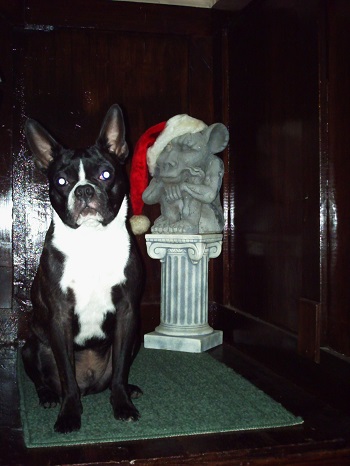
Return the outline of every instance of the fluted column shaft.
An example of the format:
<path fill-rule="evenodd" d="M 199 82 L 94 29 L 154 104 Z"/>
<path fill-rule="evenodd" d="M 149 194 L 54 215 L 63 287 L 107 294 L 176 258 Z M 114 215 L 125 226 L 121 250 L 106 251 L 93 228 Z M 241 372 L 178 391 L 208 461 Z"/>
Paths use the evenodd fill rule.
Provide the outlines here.
<path fill-rule="evenodd" d="M 214 333 L 208 322 L 208 259 L 218 257 L 221 252 L 222 234 L 190 235 L 148 234 L 146 238 L 147 251 L 150 257 L 161 260 L 161 307 L 160 324 L 152 335 L 176 337 L 203 337 Z"/>

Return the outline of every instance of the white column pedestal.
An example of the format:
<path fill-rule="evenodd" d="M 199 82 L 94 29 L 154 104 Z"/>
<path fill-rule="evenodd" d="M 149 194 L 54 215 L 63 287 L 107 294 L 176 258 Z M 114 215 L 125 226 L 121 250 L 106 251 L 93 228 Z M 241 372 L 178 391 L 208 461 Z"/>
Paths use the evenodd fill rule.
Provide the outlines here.
<path fill-rule="evenodd" d="M 201 352 L 221 344 L 223 339 L 222 331 L 213 330 L 208 323 L 208 267 L 209 259 L 218 257 L 221 253 L 222 241 L 222 234 L 177 235 L 173 234 L 149 234 L 145 237 L 149 257 L 161 260 L 161 309 L 160 324 L 155 331 L 145 335 L 144 344 L 145 348 L 164 349 L 189 352 Z"/>

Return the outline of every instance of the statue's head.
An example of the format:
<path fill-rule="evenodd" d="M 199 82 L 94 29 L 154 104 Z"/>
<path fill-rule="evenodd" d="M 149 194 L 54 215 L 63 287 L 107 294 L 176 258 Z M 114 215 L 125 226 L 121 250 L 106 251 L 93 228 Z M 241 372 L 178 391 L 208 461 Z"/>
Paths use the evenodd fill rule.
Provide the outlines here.
<path fill-rule="evenodd" d="M 222 123 L 216 123 L 209 126 L 202 121 L 185 114 L 179 114 L 148 129 L 141 137 L 135 147 L 130 176 L 131 187 L 130 198 L 134 215 L 130 220 L 133 230 L 137 234 L 143 233 L 148 229 L 150 222 L 142 213 L 143 203 L 151 205 L 159 203 L 161 207 L 161 215 L 156 221 L 157 225 L 152 226 L 152 232 L 165 233 L 186 233 L 191 234 L 221 232 L 224 224 L 224 218 L 219 196 L 224 170 L 223 161 L 215 155 L 224 150 L 228 144 L 229 136 L 227 128 Z M 153 178 L 147 187 L 149 173 Z"/>
<path fill-rule="evenodd" d="M 187 133 L 174 138 L 167 144 L 158 157 L 156 164 L 155 176 L 173 183 L 178 182 L 182 180 L 184 171 L 194 174 L 198 169 L 205 171 L 211 157 L 225 149 L 228 143 L 229 137 L 227 128 L 222 123 L 216 123 L 199 132 L 193 133 Z"/>

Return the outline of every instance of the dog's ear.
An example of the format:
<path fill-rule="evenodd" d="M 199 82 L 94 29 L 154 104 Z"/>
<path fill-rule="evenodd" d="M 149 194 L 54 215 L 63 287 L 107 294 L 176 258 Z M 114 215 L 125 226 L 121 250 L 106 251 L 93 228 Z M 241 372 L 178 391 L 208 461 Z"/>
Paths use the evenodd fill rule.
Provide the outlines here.
<path fill-rule="evenodd" d="M 34 160 L 36 165 L 40 170 L 45 171 L 53 159 L 53 153 L 58 150 L 60 146 L 55 140 L 39 123 L 32 119 L 28 119 L 25 124 L 25 133 L 30 149 L 34 156 Z"/>
<path fill-rule="evenodd" d="M 128 154 L 128 147 L 125 138 L 125 129 L 123 115 L 119 106 L 115 103 L 108 111 L 103 122 L 99 136 L 97 140 L 97 144 L 104 149 L 116 155 L 120 162 L 124 162 Z"/>

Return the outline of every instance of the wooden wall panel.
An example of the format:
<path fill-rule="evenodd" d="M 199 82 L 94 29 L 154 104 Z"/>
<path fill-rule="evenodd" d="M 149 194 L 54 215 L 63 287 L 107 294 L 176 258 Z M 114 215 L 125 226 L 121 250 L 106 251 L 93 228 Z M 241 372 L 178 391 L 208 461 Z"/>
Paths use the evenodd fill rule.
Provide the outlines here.
<path fill-rule="evenodd" d="M 230 69 L 230 113 L 231 133 L 230 156 L 232 160 L 230 171 L 232 189 L 234 217 L 230 275 L 230 305 L 253 316 L 293 331 L 297 331 L 298 302 L 301 297 L 319 301 L 319 178 L 318 107 L 318 56 L 317 1 L 308 2 L 307 8 L 303 1 L 276 1 L 272 0 L 259 3 L 233 25 L 229 43 Z"/>
<path fill-rule="evenodd" d="M 11 311 L 12 305 L 12 176 L 11 161 L 12 127 L 12 92 L 13 74 L 12 51 L 13 47 L 12 40 L 12 28 L 9 22 L 0 17 L 0 42 L 1 46 L 0 61 L 0 330 L 0 343 L 11 341 L 16 337 L 17 329 L 17 316 Z"/>
<path fill-rule="evenodd" d="M 350 289 L 349 285 L 350 267 L 350 250 L 349 246 L 350 230 L 350 209 L 349 205 L 350 195 L 350 159 L 349 155 L 350 139 L 350 93 L 349 89 L 350 75 L 349 49 L 350 43 L 350 4 L 345 0 L 328 1 L 329 35 L 329 131 L 329 237 L 330 244 L 329 257 L 329 291 L 328 314 L 328 341 L 330 346 L 337 351 L 350 356 Z"/>
<path fill-rule="evenodd" d="M 40 0 L 26 0 L 25 20 L 28 24 L 45 25 L 74 28 L 78 27 L 109 30 L 117 30 L 127 32 L 172 34 L 187 35 L 211 35 L 211 21 L 212 15 L 210 9 L 200 8 L 195 9 L 176 6 L 153 4 L 131 4 L 124 2 L 115 3 L 109 0 L 64 0 L 52 0 L 48 2 Z"/>

